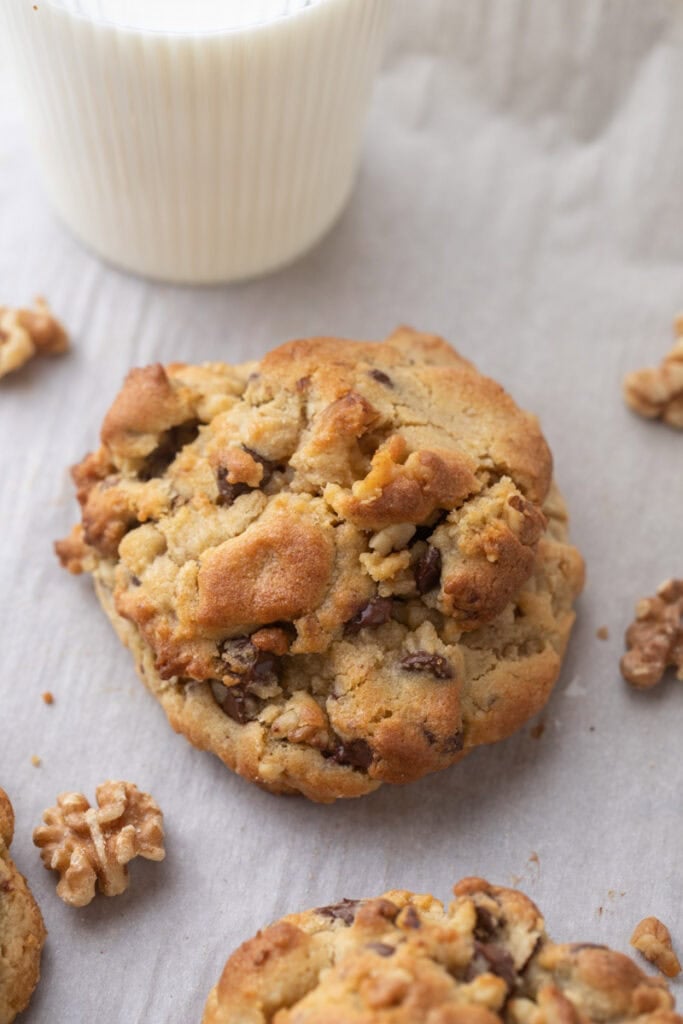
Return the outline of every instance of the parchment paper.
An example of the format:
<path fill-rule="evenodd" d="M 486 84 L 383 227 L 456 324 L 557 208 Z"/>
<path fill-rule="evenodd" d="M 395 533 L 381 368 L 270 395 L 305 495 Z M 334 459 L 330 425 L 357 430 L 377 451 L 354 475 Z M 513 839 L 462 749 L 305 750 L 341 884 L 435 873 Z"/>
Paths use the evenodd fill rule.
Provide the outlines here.
<path fill-rule="evenodd" d="M 449 898 L 450 886 L 463 875 L 480 874 L 500 883 L 517 882 L 539 903 L 555 938 L 610 943 L 626 951 L 632 927 L 643 915 L 659 914 L 683 951 L 682 774 L 683 687 L 672 678 L 649 694 L 635 694 L 619 679 L 618 660 L 635 601 L 683 569 L 683 435 L 632 416 L 621 403 L 620 380 L 628 369 L 657 362 L 670 345 L 671 318 L 683 305 L 683 4 L 668 0 L 401 0 L 373 103 L 359 185 L 341 223 L 315 252 L 277 276 L 237 287 L 188 290 L 144 283 L 99 264 L 55 222 L 42 196 L 7 73 L 0 76 L 0 301 L 18 303 L 44 292 L 74 334 L 73 354 L 55 362 L 38 361 L 0 386 L 0 780 L 14 799 L 18 823 L 13 852 L 41 904 L 50 934 L 28 1022 L 198 1022 L 207 993 L 235 945 L 286 912 L 400 886 Z M 465 764 L 405 788 L 384 788 L 369 798 L 325 808 L 263 794 L 172 733 L 159 706 L 145 693 L 86 581 L 69 578 L 57 565 L 50 544 L 67 532 L 77 513 L 66 468 L 94 445 L 103 413 L 132 363 L 257 357 L 283 339 L 322 332 L 378 339 L 402 321 L 442 333 L 542 418 L 572 515 L 573 537 L 586 556 L 590 578 L 562 678 L 544 715 L 545 732 L 535 740 L 528 727 L 504 744 L 476 752 Z M 31 842 L 32 829 L 60 790 L 93 788 L 109 777 L 131 779 L 154 794 L 166 813 L 168 858 L 163 865 L 135 862 L 128 894 L 75 911 L 61 904 Z M 606 643 L 594 634 L 605 623 L 611 632 Z M 44 689 L 56 695 L 53 707 L 40 701 Z"/>

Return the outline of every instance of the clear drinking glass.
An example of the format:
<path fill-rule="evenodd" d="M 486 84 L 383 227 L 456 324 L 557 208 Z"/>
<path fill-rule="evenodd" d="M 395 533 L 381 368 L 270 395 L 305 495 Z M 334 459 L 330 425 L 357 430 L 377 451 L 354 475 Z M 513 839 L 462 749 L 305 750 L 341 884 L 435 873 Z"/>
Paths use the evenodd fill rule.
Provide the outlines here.
<path fill-rule="evenodd" d="M 314 244 L 331 226 L 348 200 L 356 171 L 365 111 L 378 64 L 391 0 L 0 0 L 0 29 L 6 33 L 30 133 L 48 193 L 57 213 L 83 242 L 107 260 L 143 275 L 174 281 L 208 283 L 250 277 L 286 264 Z"/>

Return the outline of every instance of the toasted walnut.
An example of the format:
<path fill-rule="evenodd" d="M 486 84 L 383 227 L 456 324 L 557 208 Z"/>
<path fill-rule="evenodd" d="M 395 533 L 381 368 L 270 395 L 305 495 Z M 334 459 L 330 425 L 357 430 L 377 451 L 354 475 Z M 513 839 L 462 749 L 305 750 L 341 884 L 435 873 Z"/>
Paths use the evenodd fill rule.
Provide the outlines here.
<path fill-rule="evenodd" d="M 37 354 L 58 354 L 64 352 L 69 346 L 68 336 L 59 321 L 52 315 L 46 302 L 40 298 L 35 301 L 35 309 L 12 309 L 8 307 L 0 306 L 0 377 L 18 369 Z"/>
<path fill-rule="evenodd" d="M 57 806 L 45 811 L 43 817 L 45 824 L 35 829 L 32 840 L 41 850 L 41 857 L 46 868 L 57 871 L 61 877 L 56 892 L 64 902 L 77 907 L 85 906 L 94 898 L 97 881 L 101 892 L 109 896 L 118 895 L 128 887 L 127 864 L 137 856 L 156 861 L 164 860 L 163 814 L 150 794 L 141 792 L 131 783 L 120 781 L 107 781 L 96 789 L 97 808 L 91 807 L 84 795 L 77 793 L 64 793 L 58 797 Z"/>
<path fill-rule="evenodd" d="M 668 977 L 675 977 L 681 972 L 681 965 L 672 945 L 670 933 L 666 926 L 656 917 L 648 917 L 638 923 L 631 937 L 630 942 L 648 961 L 652 963 L 664 974 Z"/>
<path fill-rule="evenodd" d="M 647 418 L 659 418 L 673 427 L 683 428 L 683 316 L 679 316 L 675 322 L 676 343 L 657 368 L 645 368 L 628 374 L 624 381 L 624 394 L 626 402 L 632 410 Z"/>
<path fill-rule="evenodd" d="M 626 643 L 629 650 L 622 658 L 620 665 L 623 677 L 630 683 L 639 688 L 649 688 L 659 682 L 668 667 L 676 667 L 678 679 L 683 680 L 683 580 L 669 580 L 660 586 L 655 597 L 642 599 L 636 607 L 636 618 L 626 631 Z"/>

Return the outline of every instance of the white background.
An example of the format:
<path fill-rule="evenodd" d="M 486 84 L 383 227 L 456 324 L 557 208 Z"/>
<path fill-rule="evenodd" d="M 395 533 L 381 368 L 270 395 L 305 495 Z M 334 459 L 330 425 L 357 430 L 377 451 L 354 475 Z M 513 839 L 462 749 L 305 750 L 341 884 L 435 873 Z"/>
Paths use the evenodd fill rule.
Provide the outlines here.
<path fill-rule="evenodd" d="M 607 942 L 626 950 L 632 926 L 644 915 L 661 915 L 683 953 L 682 772 L 683 687 L 672 678 L 648 695 L 631 692 L 618 676 L 623 633 L 636 600 L 670 575 L 683 575 L 683 435 L 633 417 L 622 404 L 619 381 L 628 369 L 657 362 L 670 345 L 670 320 L 683 304 L 683 7 L 673 0 L 399 0 L 383 71 L 375 92 L 359 184 L 344 218 L 320 248 L 284 273 L 239 287 L 193 290 L 144 283 L 104 266 L 83 251 L 53 219 L 43 199 L 6 72 L 0 71 L 0 302 L 19 303 L 45 293 L 73 333 L 74 352 L 58 361 L 38 361 L 0 385 L 0 778 L 18 813 L 14 854 L 40 902 L 49 930 L 41 982 L 25 1022 L 195 1022 L 228 953 L 261 925 L 289 911 L 402 886 L 447 897 L 456 878 L 476 872 L 502 884 L 517 880 L 542 908 L 555 938 Z M 324 807 L 262 793 L 173 735 L 97 605 L 88 579 L 72 579 L 58 567 L 50 546 L 77 518 L 67 467 L 94 445 L 102 416 L 129 366 L 153 361 L 252 358 L 285 339 L 321 332 L 376 339 L 402 322 L 442 333 L 542 418 L 572 516 L 573 537 L 587 558 L 589 578 L 563 675 L 545 714 L 545 734 L 534 740 L 528 727 L 499 747 L 479 750 L 465 764 L 406 788 L 386 788 L 360 801 Z M 134 862 L 129 892 L 76 911 L 61 904 L 31 842 L 32 829 L 60 790 L 79 789 L 89 795 L 106 778 L 128 778 L 154 794 L 166 813 L 168 857 L 162 865 Z M 603 623 L 611 629 L 608 643 L 594 636 Z M 50 708 L 40 698 L 48 688 L 56 697 Z"/>

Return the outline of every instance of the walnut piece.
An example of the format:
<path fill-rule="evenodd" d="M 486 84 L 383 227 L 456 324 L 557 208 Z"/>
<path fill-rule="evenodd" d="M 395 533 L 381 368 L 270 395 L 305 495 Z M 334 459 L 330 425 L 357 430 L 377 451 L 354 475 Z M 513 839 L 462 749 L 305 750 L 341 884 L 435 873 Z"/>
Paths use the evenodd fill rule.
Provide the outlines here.
<path fill-rule="evenodd" d="M 674 326 L 677 341 L 658 367 L 641 369 L 626 375 L 623 387 L 625 400 L 632 410 L 647 418 L 659 418 L 671 426 L 683 428 L 683 316 L 678 316 Z"/>
<path fill-rule="evenodd" d="M 16 309 L 0 306 L 0 378 L 18 369 L 37 354 L 55 355 L 66 351 L 69 346 L 69 339 L 62 325 L 51 313 L 48 305 L 43 298 L 36 298 L 34 309 Z"/>
<path fill-rule="evenodd" d="M 636 605 L 636 618 L 627 630 L 625 639 L 629 651 L 622 657 L 620 665 L 623 677 L 635 687 L 646 689 L 658 683 L 669 666 L 677 667 L 677 678 L 683 680 L 683 580 L 669 580 L 660 586 L 655 597 L 643 599 Z"/>
<path fill-rule="evenodd" d="M 84 795 L 77 793 L 62 793 L 57 800 L 57 806 L 44 811 L 44 824 L 35 829 L 32 840 L 41 850 L 41 857 L 46 868 L 57 871 L 61 877 L 56 891 L 64 902 L 76 907 L 86 906 L 94 898 L 96 881 L 102 894 L 113 896 L 122 893 L 128 886 L 128 863 L 137 856 L 156 861 L 164 860 L 163 814 L 152 797 L 129 782 L 107 781 L 96 789 L 97 808 L 91 807 Z"/>
<path fill-rule="evenodd" d="M 662 973 L 671 978 L 676 977 L 681 971 L 681 965 L 672 945 L 671 935 L 666 926 L 657 917 L 648 917 L 638 923 L 631 937 L 630 942 L 647 960 L 655 965 Z"/>

